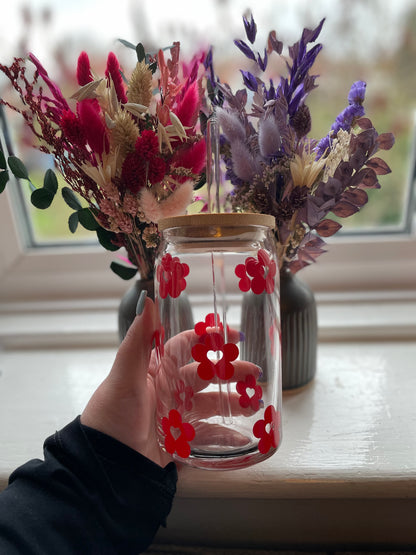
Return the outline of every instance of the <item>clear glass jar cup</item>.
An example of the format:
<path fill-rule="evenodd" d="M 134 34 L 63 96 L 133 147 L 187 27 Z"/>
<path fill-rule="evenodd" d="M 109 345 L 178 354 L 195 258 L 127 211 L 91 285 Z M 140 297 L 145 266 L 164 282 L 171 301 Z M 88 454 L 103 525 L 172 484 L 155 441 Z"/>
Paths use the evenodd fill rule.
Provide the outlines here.
<path fill-rule="evenodd" d="M 266 459 L 276 451 L 281 441 L 281 378 L 279 273 L 273 232 L 274 218 L 265 214 L 204 214 L 167 218 L 159 223 L 162 239 L 156 262 L 155 281 L 155 299 L 160 313 L 160 327 L 156 335 L 156 348 L 160 363 L 157 376 L 157 412 L 159 441 L 162 448 L 178 460 L 196 467 L 210 469 L 229 469 L 246 467 Z"/>

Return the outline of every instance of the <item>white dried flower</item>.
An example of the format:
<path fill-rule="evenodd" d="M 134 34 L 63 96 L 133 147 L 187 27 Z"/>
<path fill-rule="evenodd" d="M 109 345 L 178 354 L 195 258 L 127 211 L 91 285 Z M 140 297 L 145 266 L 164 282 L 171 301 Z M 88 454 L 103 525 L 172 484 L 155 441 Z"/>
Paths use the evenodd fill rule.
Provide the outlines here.
<path fill-rule="evenodd" d="M 193 194 L 193 181 L 187 181 L 181 185 L 164 200 L 158 200 L 149 188 L 142 189 L 140 193 L 140 206 L 146 221 L 151 222 L 158 223 L 160 219 L 171 216 L 182 215 L 186 213 L 187 206 L 191 203 Z"/>
<path fill-rule="evenodd" d="M 350 157 L 350 139 L 351 137 L 350 132 L 343 130 L 339 130 L 335 139 L 332 140 L 329 153 L 325 160 L 325 169 L 322 181 L 327 182 L 329 178 L 333 176 L 340 163 L 343 161 L 348 161 Z"/>

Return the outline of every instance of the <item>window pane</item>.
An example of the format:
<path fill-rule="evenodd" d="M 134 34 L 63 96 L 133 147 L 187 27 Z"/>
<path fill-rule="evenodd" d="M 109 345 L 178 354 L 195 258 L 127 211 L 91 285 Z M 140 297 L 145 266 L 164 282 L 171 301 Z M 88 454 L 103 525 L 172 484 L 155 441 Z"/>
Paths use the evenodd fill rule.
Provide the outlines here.
<path fill-rule="evenodd" d="M 308 102 L 312 115 L 313 125 L 311 136 L 319 138 L 326 134 L 338 113 L 345 107 L 350 85 L 360 79 L 367 81 L 366 112 L 379 132 L 393 131 L 397 140 L 393 150 L 381 154 L 392 169 L 392 174 L 381 177 L 381 190 L 370 191 L 370 201 L 361 212 L 341 222 L 345 230 L 365 232 L 387 228 L 399 230 L 406 224 L 410 183 L 410 166 L 414 121 L 412 115 L 416 75 L 413 69 L 416 52 L 416 8 L 414 0 L 398 0 L 388 3 L 382 0 L 263 0 L 253 4 L 253 13 L 259 29 L 255 48 L 262 51 L 269 29 L 274 28 L 286 47 L 297 41 L 304 26 L 313 27 L 325 16 L 326 21 L 319 40 L 325 45 L 312 72 L 320 75 L 317 89 L 311 93 Z M 50 76 L 59 83 L 68 96 L 76 89 L 75 76 L 76 59 L 81 50 L 87 51 L 97 72 L 101 75 L 107 54 L 111 49 L 123 60 L 128 74 L 134 63 L 134 55 L 114 39 L 120 37 L 135 43 L 142 41 L 147 52 L 179 40 L 185 53 L 210 44 L 214 45 L 215 66 L 221 78 L 236 88 L 242 86 L 239 70 L 246 60 L 233 44 L 233 38 L 245 38 L 241 18 L 247 3 L 239 0 L 212 0 L 204 3 L 204 14 L 202 18 L 199 2 L 182 1 L 180 13 L 176 4 L 169 1 L 159 2 L 156 14 L 150 1 L 132 3 L 127 0 L 117 2 L 117 17 L 114 17 L 114 2 L 87 0 L 64 3 L 45 10 L 43 0 L 32 0 L 29 8 L 11 7 L 14 25 L 5 26 L 2 38 L 8 58 L 32 50 L 50 71 Z M 71 211 L 60 199 L 55 198 L 55 209 L 43 212 L 29 208 L 35 242 L 95 239 L 90 232 L 80 229 L 73 236 L 68 230 L 67 221 Z M 24 161 L 33 160 L 31 175 L 36 184 L 42 180 L 43 170 L 48 161 L 40 160 L 32 151 L 31 155 L 21 146 L 19 150 Z M 26 136 L 13 119 L 13 126 L 20 145 L 27 143 Z M 11 93 L 3 84 L 2 95 Z M 284 66 L 274 69 L 284 71 Z"/>

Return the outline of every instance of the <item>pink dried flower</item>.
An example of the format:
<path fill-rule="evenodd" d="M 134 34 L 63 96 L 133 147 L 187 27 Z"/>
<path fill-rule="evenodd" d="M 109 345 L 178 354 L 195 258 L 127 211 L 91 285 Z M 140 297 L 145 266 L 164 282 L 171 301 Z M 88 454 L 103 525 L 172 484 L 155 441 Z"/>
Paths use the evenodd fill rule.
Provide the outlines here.
<path fill-rule="evenodd" d="M 90 82 L 94 80 L 91 72 L 90 61 L 87 53 L 84 51 L 78 56 L 77 69 L 77 81 L 80 86 L 83 86 Z"/>
<path fill-rule="evenodd" d="M 133 101 L 126 107 L 126 91 L 130 85 L 125 85 L 119 62 L 114 53 L 109 52 L 105 73 L 106 79 L 95 78 L 87 52 L 81 52 L 74 73 L 81 88 L 71 96 L 71 109 L 60 89 L 49 77 L 45 69 L 32 54 L 29 58 L 37 69 L 29 79 L 26 73 L 26 60 L 16 59 L 10 67 L 0 64 L 0 71 L 5 74 L 22 101 L 21 107 L 17 107 L 0 99 L 0 103 L 6 104 L 22 116 L 36 138 L 41 150 L 53 154 L 68 186 L 81 197 L 101 228 L 106 229 L 111 234 L 97 233 L 105 248 L 111 243 L 126 247 L 128 257 L 143 277 L 151 279 L 159 237 L 157 222 L 163 216 L 185 213 L 188 205 L 192 200 L 194 185 L 201 180 L 205 164 L 205 144 L 197 116 L 202 109 L 204 65 L 204 54 L 199 54 L 187 68 L 180 63 L 180 44 L 175 42 L 170 51 L 170 58 L 161 51 L 155 56 L 145 55 L 138 64 L 146 76 L 145 89 L 149 92 L 157 88 L 159 94 L 150 94 L 144 108 L 137 107 L 138 102 Z M 154 73 L 153 65 L 159 63 L 159 72 Z M 67 202 L 73 204 L 69 196 Z"/>
<path fill-rule="evenodd" d="M 88 143 L 93 151 L 100 155 L 104 152 L 109 152 L 109 142 L 105 125 L 101 117 L 96 108 L 96 104 L 92 101 L 88 99 L 78 103 L 78 107 L 79 117 Z"/>
<path fill-rule="evenodd" d="M 189 127 L 194 126 L 197 120 L 199 112 L 200 98 L 198 87 L 198 83 L 194 82 L 189 86 L 180 102 L 175 111 L 175 113 L 185 127 Z"/>
<path fill-rule="evenodd" d="M 118 100 L 122 103 L 127 103 L 127 98 L 121 72 L 120 66 L 116 55 L 111 51 L 108 56 L 107 63 L 107 67 L 105 73 L 106 77 L 112 79 L 114 85 Z"/>
<path fill-rule="evenodd" d="M 158 138 L 155 132 L 146 128 L 142 133 L 137 139 L 135 145 L 135 149 L 138 155 L 143 159 L 148 161 L 159 154 Z"/>
<path fill-rule="evenodd" d="M 105 214 L 112 217 L 116 217 L 117 213 L 117 209 L 114 203 L 114 202 L 104 198 L 105 199 L 102 199 L 99 205 L 100 206 L 100 210 Z"/>
<path fill-rule="evenodd" d="M 67 138 L 71 142 L 81 147 L 84 147 L 86 143 L 86 139 L 83 127 L 77 115 L 70 110 L 64 110 L 61 115 L 61 125 L 63 133 Z"/>

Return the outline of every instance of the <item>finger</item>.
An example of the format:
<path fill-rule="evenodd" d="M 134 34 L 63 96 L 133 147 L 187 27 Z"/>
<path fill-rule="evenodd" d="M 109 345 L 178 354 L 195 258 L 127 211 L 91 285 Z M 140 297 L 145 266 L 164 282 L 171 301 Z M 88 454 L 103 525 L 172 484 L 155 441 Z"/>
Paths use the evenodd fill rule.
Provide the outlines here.
<path fill-rule="evenodd" d="M 192 356 L 191 354 L 192 348 L 199 340 L 199 336 L 192 330 L 187 330 L 176 335 L 169 340 L 167 342 L 164 346 L 164 353 L 162 359 L 162 364 L 165 374 L 168 374 L 172 376 L 183 366 L 191 360 Z"/>
<path fill-rule="evenodd" d="M 193 346 L 201 341 L 201 336 L 197 335 L 194 330 L 186 330 L 174 336 L 168 340 L 164 347 L 164 356 L 166 368 L 171 368 L 175 370 L 185 365 L 192 357 L 191 351 Z M 230 329 L 228 332 L 227 342 L 238 343 L 240 340 L 240 333 L 236 330 Z M 207 328 L 207 332 L 214 330 L 214 328 Z"/>
<path fill-rule="evenodd" d="M 152 343 L 158 320 L 153 301 L 146 297 L 142 313 L 135 318 L 119 348 L 117 355 L 110 373 L 110 377 L 114 379 L 122 380 L 126 387 L 131 386 L 142 386 L 146 379 L 152 348 Z"/>
<path fill-rule="evenodd" d="M 178 377 L 182 380 L 186 386 L 191 386 L 195 393 L 202 390 L 209 386 L 212 382 L 208 380 L 201 379 L 198 374 L 198 370 L 199 362 L 193 362 L 186 365 L 179 369 Z M 253 375 L 257 381 L 261 375 L 261 368 L 251 362 L 239 360 L 231 363 L 234 367 L 234 374 L 232 378 L 223 383 L 234 382 L 245 380 L 246 376 Z"/>
<path fill-rule="evenodd" d="M 257 412 L 250 407 L 252 406 L 242 407 L 240 403 L 241 396 L 237 393 L 231 392 L 232 393 L 211 391 L 209 392 L 199 393 L 193 397 L 193 406 L 187 415 L 187 420 L 192 420 L 193 416 L 197 417 L 199 420 L 215 416 L 220 416 L 226 418 L 236 416 L 250 416 Z"/>
<path fill-rule="evenodd" d="M 198 449 L 198 447 L 205 447 L 209 445 L 222 445 L 230 447 L 244 447 L 252 443 L 252 439 L 249 437 L 237 431 L 218 424 L 211 424 L 204 421 L 194 425 L 195 433 L 195 437 L 192 443 L 192 449 Z"/>

